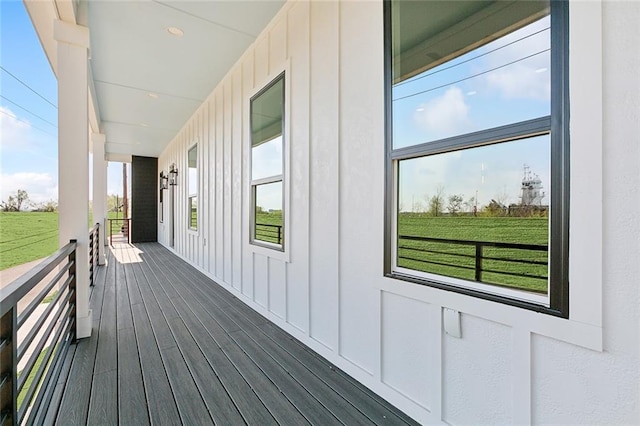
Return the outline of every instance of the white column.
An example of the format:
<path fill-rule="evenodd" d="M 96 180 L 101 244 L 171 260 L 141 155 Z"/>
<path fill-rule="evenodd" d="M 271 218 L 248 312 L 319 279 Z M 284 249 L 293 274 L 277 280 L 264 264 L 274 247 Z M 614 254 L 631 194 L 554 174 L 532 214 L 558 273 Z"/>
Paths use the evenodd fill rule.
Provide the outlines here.
<path fill-rule="evenodd" d="M 99 264 L 104 266 L 105 262 L 106 225 L 107 209 L 107 162 L 105 158 L 105 147 L 106 137 L 104 134 L 92 133 L 93 155 L 93 223 L 100 223 L 100 227 L 99 236 L 100 240 L 98 258 Z"/>
<path fill-rule="evenodd" d="M 54 37 L 57 42 L 58 113 L 59 174 L 58 178 L 59 192 L 59 243 L 64 246 L 72 239 L 77 240 L 76 265 L 77 286 L 76 291 L 76 337 L 81 338 L 91 336 L 92 313 L 89 308 L 88 221 L 89 185 L 89 166 L 88 63 L 89 33 L 88 28 L 57 20 L 54 23 Z"/>

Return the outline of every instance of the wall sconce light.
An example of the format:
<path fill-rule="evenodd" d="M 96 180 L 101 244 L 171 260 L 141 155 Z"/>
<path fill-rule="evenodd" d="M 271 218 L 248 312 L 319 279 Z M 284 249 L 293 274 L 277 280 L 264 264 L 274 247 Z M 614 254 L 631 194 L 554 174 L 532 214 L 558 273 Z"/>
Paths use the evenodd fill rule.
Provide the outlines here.
<path fill-rule="evenodd" d="M 177 185 L 177 180 L 178 170 L 175 164 L 176 163 L 172 164 L 171 165 L 169 171 L 169 185 L 173 186 Z"/>
<path fill-rule="evenodd" d="M 163 172 L 165 171 L 161 171 L 160 174 L 160 182 L 159 184 L 160 190 L 163 190 L 168 188 L 168 176 Z"/>

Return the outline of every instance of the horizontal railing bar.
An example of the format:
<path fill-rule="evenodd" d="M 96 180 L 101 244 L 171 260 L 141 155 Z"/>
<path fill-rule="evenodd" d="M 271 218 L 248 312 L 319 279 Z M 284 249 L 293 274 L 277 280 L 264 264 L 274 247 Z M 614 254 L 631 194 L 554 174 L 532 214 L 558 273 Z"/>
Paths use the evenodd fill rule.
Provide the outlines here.
<path fill-rule="evenodd" d="M 520 274 L 512 272 L 494 270 L 490 269 L 483 269 L 482 272 L 493 273 L 512 276 L 528 278 L 547 280 L 549 278 L 545 276 L 544 276 L 521 273 Z"/>
<path fill-rule="evenodd" d="M 65 311 L 61 309 L 57 313 L 47 328 L 42 339 L 38 343 L 31 356 L 27 362 L 18 381 L 17 393 L 19 394 L 39 355 L 42 351 L 47 340 L 63 312 Z M 65 314 L 68 316 L 72 309 L 73 305 L 68 304 Z M 66 304 L 73 294 L 75 290 L 69 292 L 65 301 Z"/>
<path fill-rule="evenodd" d="M 493 257 L 489 257 L 483 256 L 482 259 L 485 260 L 504 261 L 506 262 L 521 263 L 546 266 L 547 264 L 548 266 L 548 261 L 539 261 L 533 260 L 519 259 L 503 258 Z"/>
<path fill-rule="evenodd" d="M 0 352 L 5 349 L 5 348 L 10 342 L 10 340 L 5 338 L 4 338 L 0 340 Z"/>
<path fill-rule="evenodd" d="M 441 254 L 444 255 L 462 257 L 475 259 L 477 257 L 475 255 L 456 253 L 434 250 L 430 250 L 411 247 L 405 246 L 399 246 L 398 249 L 402 249 L 416 252 L 425 253 Z M 481 259 L 484 260 L 489 260 L 509 262 L 529 264 L 538 265 L 548 265 L 548 261 L 527 260 L 523 259 L 502 258 L 498 257 L 482 256 Z"/>
<path fill-rule="evenodd" d="M 420 262 L 424 263 L 433 264 L 450 267 L 462 269 L 473 270 L 475 270 L 475 267 L 457 265 L 453 264 L 434 261 L 430 261 L 421 259 L 415 259 L 415 258 L 399 256 L 400 259 L 411 260 Z"/>
<path fill-rule="evenodd" d="M 35 393 L 40 387 L 40 383 L 45 373 L 45 369 L 49 366 L 49 362 L 52 358 L 54 352 L 58 353 L 56 345 L 61 342 L 60 337 L 66 329 L 69 321 L 65 321 L 58 329 L 52 342 L 51 343 L 50 349 L 35 374 L 32 381 L 32 386 L 30 387 L 22 401 L 22 405 L 19 409 L 18 418 L 20 423 L 22 423 L 23 418 L 30 403 L 33 398 Z M 67 313 L 67 318 L 70 311 L 69 309 Z"/>
<path fill-rule="evenodd" d="M 68 286 L 72 279 L 72 277 L 69 277 L 64 284 L 65 290 L 59 292 L 53 302 L 49 304 L 47 308 L 42 314 L 38 320 L 24 340 L 18 347 L 17 354 L 17 359 L 19 363 L 24 353 L 27 349 L 35 337 L 42 327 L 44 323 L 49 317 L 51 313 L 56 306 L 61 297 L 69 294 Z M 64 304 L 58 308 L 62 308 Z M 68 301 L 63 302 L 67 303 Z"/>
<path fill-rule="evenodd" d="M 480 245 L 488 247 L 508 248 L 525 250 L 544 251 L 548 251 L 548 246 L 546 245 L 527 244 L 511 243 L 467 240 L 454 240 L 437 238 L 403 235 L 398 238 L 401 239 L 419 241 L 427 241 L 445 243 L 465 245 Z"/>
<path fill-rule="evenodd" d="M 10 376 L 9 374 L 3 375 L 5 376 L 0 377 L 0 391 L 10 380 Z M 0 425 L 2 424 L 1 422 Z"/>
<path fill-rule="evenodd" d="M 282 225 L 266 224 L 256 223 L 256 226 L 262 226 L 271 227 L 282 228 Z"/>
<path fill-rule="evenodd" d="M 0 290 L 0 316 L 2 316 L 18 303 L 27 293 L 41 281 L 72 252 L 77 246 L 77 242 L 71 242 L 61 248 L 35 267 Z"/>
<path fill-rule="evenodd" d="M 4 425 L 8 423 L 8 419 L 11 415 L 12 414 L 8 411 L 10 410 L 5 410 L 4 412 L 0 413 L 0 425 Z"/>
<path fill-rule="evenodd" d="M 47 295 L 52 289 L 59 281 L 69 270 L 73 265 L 74 262 L 67 262 L 61 271 L 59 271 L 56 275 L 51 281 L 38 295 L 18 317 L 17 320 L 17 324 L 18 330 L 26 320 L 32 313 L 41 302 L 45 299 Z"/>
<path fill-rule="evenodd" d="M 413 251 L 428 253 L 447 255 L 470 258 L 474 259 L 477 257 L 474 255 L 465 254 L 459 253 L 455 253 L 433 250 L 429 250 L 409 247 L 403 246 L 399 246 L 398 249 L 403 249 Z"/>
<path fill-rule="evenodd" d="M 71 340 L 69 339 L 72 321 L 67 321 L 64 333 L 67 337 L 61 341 L 62 348 L 57 352 L 53 361 L 52 361 L 50 370 L 48 371 L 40 388 L 43 391 L 39 392 L 33 405 L 31 413 L 33 414 L 29 419 L 27 424 L 41 424 L 42 420 L 38 422 L 34 420 L 37 419 L 43 399 L 46 397 L 45 408 L 49 405 L 52 396 L 55 391 L 55 386 L 48 388 L 52 377 L 59 377 L 59 376 L 64 364 L 64 360 L 69 350 Z"/>
<path fill-rule="evenodd" d="M 487 281 L 482 281 L 483 284 L 487 284 L 493 286 L 515 290 L 530 292 L 538 294 L 547 294 L 547 290 L 541 290 L 526 288 L 520 286 L 501 283 L 495 283 Z"/>

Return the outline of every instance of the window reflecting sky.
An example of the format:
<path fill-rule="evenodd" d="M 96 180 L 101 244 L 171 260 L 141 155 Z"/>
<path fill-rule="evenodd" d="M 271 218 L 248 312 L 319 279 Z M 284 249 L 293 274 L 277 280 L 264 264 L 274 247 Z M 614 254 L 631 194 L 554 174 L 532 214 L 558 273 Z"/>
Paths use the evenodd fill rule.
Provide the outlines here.
<path fill-rule="evenodd" d="M 452 195 L 462 195 L 464 202 L 477 195 L 479 209 L 487 204 L 493 199 L 507 206 L 512 203 L 519 203 L 525 163 L 529 167 L 532 175 L 539 175 L 546 196 L 542 199 L 542 205 L 550 205 L 550 147 L 549 134 L 511 142 L 400 161 L 399 166 L 399 207 L 402 212 L 425 211 L 428 207 L 428 199 L 441 190 L 445 196 L 445 205 L 448 197 Z"/>
<path fill-rule="evenodd" d="M 195 146 L 189 150 L 188 155 L 188 167 L 189 165 L 188 174 L 188 184 L 189 196 L 193 196 L 197 195 L 198 187 L 197 159 L 197 146 Z"/>
<path fill-rule="evenodd" d="M 393 89 L 394 149 L 549 115 L 550 111 L 550 20 L 548 16 L 455 59 L 395 85 Z"/>
<path fill-rule="evenodd" d="M 282 134 L 269 141 L 256 146 L 252 147 L 252 157 L 251 161 L 252 165 L 252 180 L 256 180 L 268 177 L 281 175 L 283 172 Z"/>
<path fill-rule="evenodd" d="M 455 59 L 396 84 L 393 88 L 393 149 L 400 148 L 550 115 L 550 17 L 547 16 Z M 520 141 L 400 162 L 400 204 L 405 211 L 410 211 L 416 202 L 425 203 L 425 197 L 434 195 L 438 187 L 442 187 L 447 195 L 463 194 L 466 199 L 478 193 L 478 208 L 498 197 L 505 200 L 505 204 L 518 203 L 524 164 L 530 166 L 531 173 L 539 175 L 546 192 L 550 195 L 549 148 L 549 135 Z"/>
<path fill-rule="evenodd" d="M 283 200 L 283 192 L 282 181 L 266 184 L 256 186 L 256 207 L 261 207 L 263 211 L 276 210 L 282 210 Z"/>

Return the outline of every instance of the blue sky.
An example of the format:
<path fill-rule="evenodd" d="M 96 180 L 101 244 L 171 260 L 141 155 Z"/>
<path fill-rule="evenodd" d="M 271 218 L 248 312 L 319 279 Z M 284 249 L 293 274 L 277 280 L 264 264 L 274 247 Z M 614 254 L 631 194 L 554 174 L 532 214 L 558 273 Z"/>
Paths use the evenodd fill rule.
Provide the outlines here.
<path fill-rule="evenodd" d="M 546 17 L 461 56 L 395 85 L 393 89 L 394 147 L 401 148 L 549 115 L 550 102 L 549 51 L 550 42 L 549 21 Z M 530 169 L 531 173 L 540 177 L 546 194 L 550 194 L 550 144 L 548 135 L 519 141 L 407 160 L 400 162 L 399 203 L 403 211 L 421 211 L 427 207 L 429 198 L 442 191 L 446 199 L 452 195 L 461 195 L 465 201 L 477 195 L 479 208 L 494 199 L 506 205 L 519 202 L 525 163 Z M 542 204 L 549 204 L 549 198 L 544 198 Z"/>
<path fill-rule="evenodd" d="M 0 165 L 1 172 L 0 189 L 0 200 L 5 200 L 18 189 L 26 189 L 32 201 L 41 202 L 57 199 L 58 148 L 57 143 L 57 82 L 26 11 L 22 1 L 0 0 L 0 64 L 3 68 L 0 72 Z M 122 166 L 118 163 L 110 163 L 109 168 L 108 190 L 109 194 L 122 193 L 121 176 Z M 16 77 L 32 89 L 27 88 L 8 73 Z"/>

